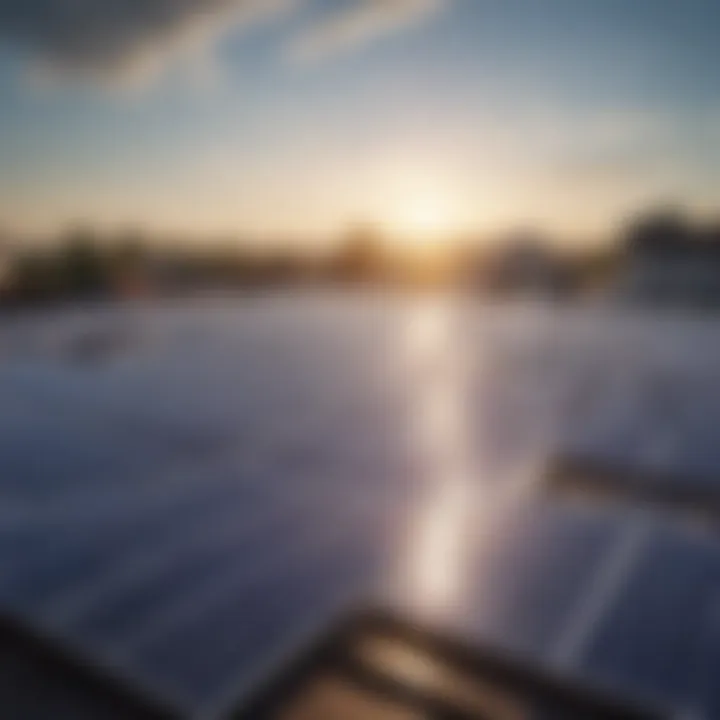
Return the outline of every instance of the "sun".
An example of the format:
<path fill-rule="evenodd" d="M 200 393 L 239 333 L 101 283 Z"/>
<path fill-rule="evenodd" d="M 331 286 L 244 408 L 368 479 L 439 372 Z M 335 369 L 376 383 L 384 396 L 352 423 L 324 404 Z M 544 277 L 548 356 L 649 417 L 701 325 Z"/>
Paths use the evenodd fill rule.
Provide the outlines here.
<path fill-rule="evenodd" d="M 404 211 L 404 216 L 401 220 L 401 225 L 409 232 L 423 236 L 427 236 L 440 234 L 447 230 L 451 221 L 447 208 L 437 201 L 426 200 L 409 205 Z"/>
<path fill-rule="evenodd" d="M 400 242 L 411 245 L 430 246 L 441 244 L 447 240 L 456 227 L 457 215 L 451 201 L 440 193 L 434 192 L 422 192 L 398 201 L 396 206 L 390 214 L 389 223 L 390 229 Z"/>

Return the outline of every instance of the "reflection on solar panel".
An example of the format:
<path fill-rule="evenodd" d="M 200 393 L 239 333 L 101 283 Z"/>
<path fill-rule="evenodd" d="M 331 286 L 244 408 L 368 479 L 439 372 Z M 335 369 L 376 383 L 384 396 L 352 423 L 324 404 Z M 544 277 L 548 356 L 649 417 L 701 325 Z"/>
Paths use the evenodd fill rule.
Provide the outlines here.
<path fill-rule="evenodd" d="M 459 417 L 448 412 L 447 395 L 427 381 L 438 362 L 409 362 L 403 337 L 427 307 L 410 302 L 274 298 L 264 302 L 99 311 L 93 315 L 53 317 L 15 326 L 16 340 L 3 350 L 0 371 L 0 607 L 153 700 L 184 715 L 214 716 L 225 710 L 288 652 L 348 606 L 378 598 L 464 637 L 675 706 L 711 707 L 715 697 L 712 669 L 720 646 L 714 606 L 720 587 L 720 558 L 714 543 L 653 521 L 629 540 L 623 517 L 534 502 L 528 491 L 557 444 L 611 448 L 616 455 L 660 446 L 669 464 L 713 467 L 720 451 L 703 418 L 720 416 L 720 399 L 688 391 L 684 412 L 663 411 L 660 427 L 648 422 L 648 365 L 710 387 L 720 362 L 720 334 L 699 328 L 694 343 L 705 343 L 709 351 L 681 359 L 666 327 L 645 332 L 598 317 L 592 333 L 587 317 L 565 317 L 560 328 L 540 311 L 473 315 L 456 348 L 467 371 Z M 114 346 L 114 356 L 77 364 L 66 341 L 92 325 L 131 327 L 135 344 Z M 446 440 L 459 425 L 468 441 L 462 464 L 439 453 L 431 461 L 412 442 L 435 431 Z M 432 322 L 414 337 L 418 351 L 445 337 Z M 421 593 L 415 584 L 419 549 L 430 553 Z M 449 477 L 469 492 L 443 495 Z M 676 444 L 666 444 L 668 423 L 677 421 Z"/>

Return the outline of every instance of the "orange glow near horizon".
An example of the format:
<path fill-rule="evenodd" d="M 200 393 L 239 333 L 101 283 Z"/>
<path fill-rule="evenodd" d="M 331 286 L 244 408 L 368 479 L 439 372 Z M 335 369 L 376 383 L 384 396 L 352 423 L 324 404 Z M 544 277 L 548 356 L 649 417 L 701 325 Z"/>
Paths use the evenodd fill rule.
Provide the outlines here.
<path fill-rule="evenodd" d="M 436 163 L 423 163 L 417 158 L 410 160 L 397 160 L 378 174 L 377 187 L 381 191 L 380 200 L 375 209 L 379 224 L 394 241 L 409 248 L 430 249 L 440 247 L 459 234 L 464 226 L 468 225 L 469 211 L 466 195 L 454 172 Z"/>
<path fill-rule="evenodd" d="M 455 218 L 449 203 L 438 197 L 425 197 L 413 200 L 397 210 L 394 216 L 390 218 L 389 223 L 390 230 L 404 243 L 414 245 L 434 245 L 444 242 L 455 230 Z"/>

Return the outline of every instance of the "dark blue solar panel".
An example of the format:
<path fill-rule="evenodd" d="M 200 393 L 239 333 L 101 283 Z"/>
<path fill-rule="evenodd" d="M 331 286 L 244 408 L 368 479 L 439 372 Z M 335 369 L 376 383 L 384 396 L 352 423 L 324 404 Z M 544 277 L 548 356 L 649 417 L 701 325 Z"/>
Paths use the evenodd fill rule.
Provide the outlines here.
<path fill-rule="evenodd" d="M 432 497 L 449 480 L 414 432 L 434 363 L 414 363 L 403 344 L 407 326 L 423 307 L 399 301 L 358 304 L 338 300 L 331 303 L 317 301 L 158 309 L 123 317 L 142 328 L 141 339 L 103 367 L 78 367 L 62 349 L 62 335 L 75 333 L 81 318 L 52 335 L 61 349 L 28 350 L 0 362 L 0 479 L 5 507 L 0 508 L 0 603 L 161 690 L 170 688 L 191 709 L 208 707 L 244 682 L 332 610 L 363 598 L 389 599 L 411 613 L 425 610 L 423 594 L 403 579 L 419 543 L 419 519 L 432 510 Z M 644 379 L 650 370 L 677 383 L 688 360 L 674 357 L 660 330 L 639 341 L 631 327 L 614 328 L 598 316 L 592 333 L 586 317 L 568 316 L 552 333 L 533 312 L 496 312 L 461 334 L 458 347 L 472 373 L 459 404 L 469 483 L 494 492 L 468 495 L 472 521 L 463 541 L 468 551 L 460 588 L 432 620 L 471 638 L 493 642 L 548 663 L 557 662 L 569 626 L 583 616 L 594 581 L 630 517 L 549 507 L 525 492 L 507 509 L 498 502 L 521 474 L 537 481 L 549 456 L 562 447 L 585 447 L 605 455 L 645 461 L 666 444 L 666 463 L 710 467 L 719 464 L 718 448 L 698 419 L 720 411 L 720 404 L 696 389 L 656 427 L 648 409 L 655 385 Z M 700 638 L 720 566 L 711 540 L 702 546 L 653 519 L 646 552 L 598 614 L 598 624 L 571 665 L 575 670 L 677 698 L 692 694 L 687 671 L 675 657 L 696 658 L 701 665 L 714 655 Z M 712 363 L 692 369 L 694 388 L 710 386 Z M 617 356 L 620 338 L 632 343 L 632 352 Z"/>
<path fill-rule="evenodd" d="M 304 624 L 338 610 L 353 597 L 352 589 L 362 589 L 368 578 L 368 568 L 351 557 L 333 553 L 326 557 L 306 564 L 291 564 L 261 582 L 246 588 L 244 592 L 219 594 L 208 602 L 203 613 L 189 619 L 158 640 L 142 654 L 141 661 L 151 675 L 158 675 L 170 684 L 184 688 L 195 704 L 205 702 L 235 678 L 252 672 L 262 658 L 269 658 L 280 650 Z"/>
<path fill-rule="evenodd" d="M 623 687 L 639 689 L 671 699 L 681 697 L 690 704 L 707 679 L 703 677 L 704 665 L 708 660 L 707 634 L 711 626 L 720 589 L 720 547 L 707 541 L 663 535 L 650 544 L 628 578 L 627 583 L 603 619 L 587 649 L 586 668 L 607 681 Z"/>

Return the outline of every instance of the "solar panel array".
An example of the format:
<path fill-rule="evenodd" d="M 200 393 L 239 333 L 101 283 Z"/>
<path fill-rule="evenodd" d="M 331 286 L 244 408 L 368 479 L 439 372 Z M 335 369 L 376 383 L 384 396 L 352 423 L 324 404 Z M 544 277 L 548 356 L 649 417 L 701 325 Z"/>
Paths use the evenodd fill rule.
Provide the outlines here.
<path fill-rule="evenodd" d="M 379 597 L 420 613 L 424 604 L 408 573 L 421 517 L 443 479 L 435 473 L 411 431 L 433 368 L 410 359 L 402 341 L 407 325 L 428 309 L 425 301 L 310 296 L 80 311 L 8 321 L 2 328 L 0 371 L 0 601 L 5 608 L 188 713 L 219 713 L 291 647 L 348 605 Z M 720 461 L 707 418 L 720 416 L 720 397 L 706 392 L 715 382 L 720 333 L 714 326 L 613 318 L 603 312 L 550 315 L 538 309 L 489 310 L 458 309 L 461 327 L 453 352 L 465 358 L 467 381 L 462 411 L 480 510 L 462 539 L 466 548 L 461 585 L 432 618 L 436 623 L 598 679 L 678 703 L 715 703 L 709 670 L 720 646 L 713 619 L 720 564 L 714 537 L 653 518 L 559 507 L 531 496 L 547 458 L 561 448 L 618 456 L 649 468 L 691 468 L 702 478 Z"/>

